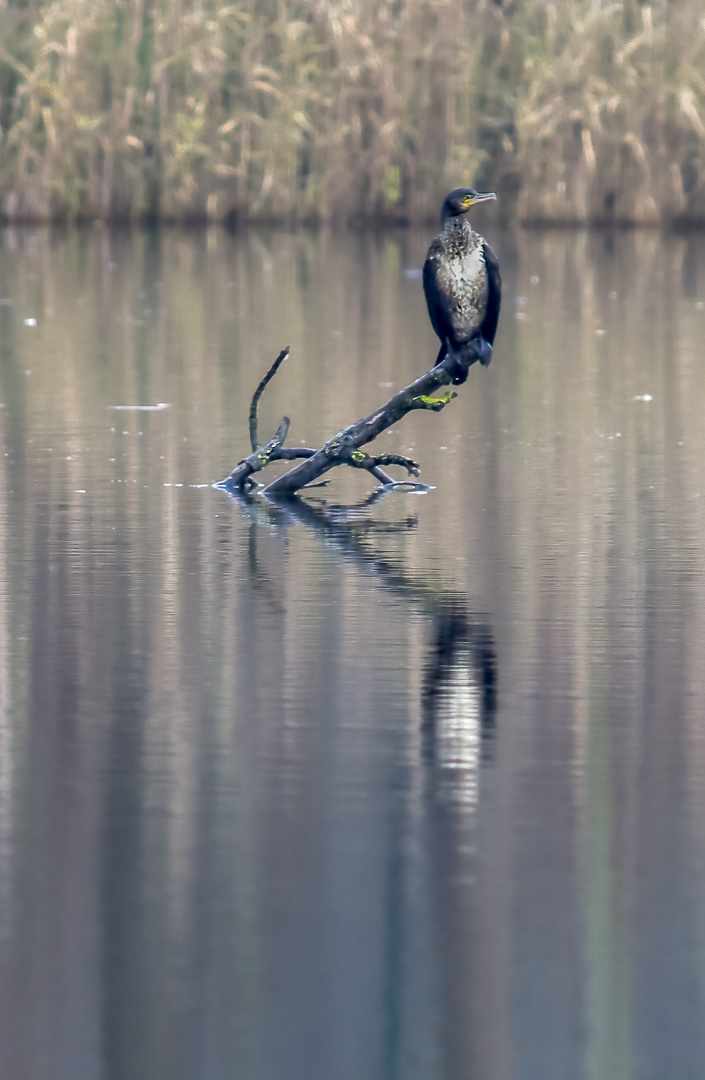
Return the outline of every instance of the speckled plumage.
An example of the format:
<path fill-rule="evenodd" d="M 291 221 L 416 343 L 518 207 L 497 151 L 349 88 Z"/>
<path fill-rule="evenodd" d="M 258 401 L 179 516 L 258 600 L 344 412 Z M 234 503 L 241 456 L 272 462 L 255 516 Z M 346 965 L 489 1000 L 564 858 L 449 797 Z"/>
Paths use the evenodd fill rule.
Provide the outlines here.
<path fill-rule="evenodd" d="M 431 323 L 442 344 L 436 363 L 441 362 L 449 351 L 455 359 L 453 382 L 464 382 L 469 366 L 478 360 L 486 367 L 490 362 L 501 300 L 501 281 L 496 257 L 481 235 L 475 231 L 459 209 L 448 209 L 455 195 L 465 189 L 459 189 L 444 202 L 443 230 L 431 243 L 423 270 L 423 282 Z"/>
<path fill-rule="evenodd" d="M 444 309 L 440 320 L 437 303 L 428 309 L 436 334 L 443 339 L 450 331 L 453 344 L 459 344 L 468 340 L 479 327 L 483 319 L 487 301 L 488 283 L 483 251 L 483 239 L 463 218 L 452 218 L 447 221 L 443 231 L 431 243 L 424 268 L 424 285 L 428 294 L 427 283 L 432 283 L 435 293 L 452 300 Z"/>

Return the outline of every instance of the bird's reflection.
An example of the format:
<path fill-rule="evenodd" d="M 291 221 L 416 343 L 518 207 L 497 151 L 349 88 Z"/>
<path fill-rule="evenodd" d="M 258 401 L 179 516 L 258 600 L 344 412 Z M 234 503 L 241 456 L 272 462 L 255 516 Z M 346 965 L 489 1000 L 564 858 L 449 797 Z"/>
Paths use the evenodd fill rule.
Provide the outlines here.
<path fill-rule="evenodd" d="M 250 515 L 249 562 L 250 576 L 256 588 L 277 604 L 274 580 L 262 569 L 257 554 L 257 534 L 263 523 L 285 531 L 289 524 L 300 523 L 320 535 L 360 568 L 372 574 L 379 584 L 407 601 L 429 619 L 431 631 L 423 667 L 420 707 L 421 723 L 421 752 L 423 763 L 438 782 L 437 787 L 455 803 L 474 808 L 478 798 L 480 766 L 494 760 L 494 739 L 496 722 L 497 666 L 492 631 L 487 618 L 474 611 L 465 596 L 446 582 L 440 574 L 417 575 L 409 572 L 401 555 L 387 553 L 380 545 L 381 538 L 410 532 L 417 527 L 418 519 L 410 515 L 391 522 L 373 518 L 369 511 L 389 494 L 380 488 L 359 504 L 349 505 L 306 501 L 296 498 L 275 502 L 240 493 L 230 496 Z"/>
<path fill-rule="evenodd" d="M 445 791 L 450 791 L 455 799 L 467 806 L 474 806 L 478 800 L 480 764 L 493 761 L 496 714 L 496 660 L 490 628 L 487 623 L 472 618 L 464 604 L 450 604 L 434 617 L 434 638 L 425 662 L 422 698 L 422 730 L 424 758 L 427 764 L 438 770 Z"/>

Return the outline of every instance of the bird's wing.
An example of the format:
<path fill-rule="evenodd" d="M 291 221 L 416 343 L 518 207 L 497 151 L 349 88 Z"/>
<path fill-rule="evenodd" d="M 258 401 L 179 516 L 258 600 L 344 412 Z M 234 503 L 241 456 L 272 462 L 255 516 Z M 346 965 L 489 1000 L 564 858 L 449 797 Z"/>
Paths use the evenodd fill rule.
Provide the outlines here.
<path fill-rule="evenodd" d="M 432 244 L 423 268 L 423 283 L 430 319 L 434 330 L 443 343 L 450 330 L 444 308 L 443 300 L 445 291 L 445 282 L 442 275 L 442 267 Z"/>
<path fill-rule="evenodd" d="M 488 286 L 487 308 L 481 328 L 482 335 L 489 344 L 493 344 L 498 321 L 501 302 L 501 278 L 498 259 L 493 250 L 485 243 L 482 250 L 487 272 Z"/>

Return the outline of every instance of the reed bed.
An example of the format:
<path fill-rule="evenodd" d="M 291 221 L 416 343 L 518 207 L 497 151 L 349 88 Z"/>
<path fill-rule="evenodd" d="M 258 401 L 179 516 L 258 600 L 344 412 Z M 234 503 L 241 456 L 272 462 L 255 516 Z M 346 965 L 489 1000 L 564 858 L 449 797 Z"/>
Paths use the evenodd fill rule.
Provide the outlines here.
<path fill-rule="evenodd" d="M 351 222 L 425 220 L 436 215 L 440 196 L 448 187 L 471 182 L 499 190 L 504 214 L 537 223 L 705 221 L 705 186 L 701 161 L 705 127 L 705 20 L 696 0 L 602 3 L 597 0 L 503 0 L 247 0 L 231 5 L 180 0 L 27 0 L 23 7 L 0 0 L 0 212 L 6 220 L 204 221 Z"/>

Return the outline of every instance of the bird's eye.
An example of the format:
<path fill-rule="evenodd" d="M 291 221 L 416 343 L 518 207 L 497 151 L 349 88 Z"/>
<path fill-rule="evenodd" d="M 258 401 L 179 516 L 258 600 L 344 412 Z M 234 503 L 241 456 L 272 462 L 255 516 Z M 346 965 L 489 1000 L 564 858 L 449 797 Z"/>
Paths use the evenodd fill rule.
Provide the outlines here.
<path fill-rule="evenodd" d="M 472 196 L 470 195 L 466 195 L 463 200 L 464 204 L 464 205 L 469 206 L 472 202 Z"/>

